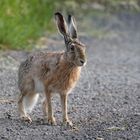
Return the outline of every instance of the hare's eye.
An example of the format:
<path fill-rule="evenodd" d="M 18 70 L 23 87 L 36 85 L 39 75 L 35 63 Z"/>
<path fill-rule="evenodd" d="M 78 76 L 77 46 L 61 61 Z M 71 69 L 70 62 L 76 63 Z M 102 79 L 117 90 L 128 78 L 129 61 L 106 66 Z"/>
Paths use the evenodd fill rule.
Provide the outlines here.
<path fill-rule="evenodd" d="M 71 51 L 74 51 L 74 45 L 71 45 L 70 48 Z"/>

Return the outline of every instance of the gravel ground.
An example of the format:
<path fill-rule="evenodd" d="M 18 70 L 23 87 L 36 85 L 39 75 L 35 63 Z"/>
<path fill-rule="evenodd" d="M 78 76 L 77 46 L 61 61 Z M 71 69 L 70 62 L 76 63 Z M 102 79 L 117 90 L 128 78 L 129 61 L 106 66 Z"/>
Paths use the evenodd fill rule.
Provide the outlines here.
<path fill-rule="evenodd" d="M 57 120 L 57 126 L 51 126 L 40 122 L 43 116 L 41 108 L 41 98 L 32 113 L 33 123 L 29 124 L 21 121 L 18 116 L 16 103 L 19 92 L 17 86 L 17 70 L 20 62 L 26 58 L 27 52 L 8 51 L 0 53 L 0 139 L 9 140 L 41 140 L 45 139 L 52 140 L 58 140 L 69 139 L 80 140 L 84 139 L 93 140 L 140 140 L 140 13 L 132 14 L 122 13 L 124 14 L 115 15 L 109 20 L 96 19 L 96 21 L 92 21 L 95 26 L 101 26 L 111 33 L 101 38 L 87 37 L 81 37 L 81 40 L 87 44 L 87 49 L 88 63 L 83 69 L 80 80 L 76 87 L 69 96 L 68 107 L 70 117 L 74 124 L 73 129 L 62 125 L 61 116 L 61 109 L 59 97 L 56 95 L 53 99 L 53 107 L 55 111 L 55 115 Z M 48 49 L 55 50 L 59 48 L 64 43 L 54 36 L 51 40 L 48 40 Z M 59 46 L 56 46 L 57 42 Z"/>

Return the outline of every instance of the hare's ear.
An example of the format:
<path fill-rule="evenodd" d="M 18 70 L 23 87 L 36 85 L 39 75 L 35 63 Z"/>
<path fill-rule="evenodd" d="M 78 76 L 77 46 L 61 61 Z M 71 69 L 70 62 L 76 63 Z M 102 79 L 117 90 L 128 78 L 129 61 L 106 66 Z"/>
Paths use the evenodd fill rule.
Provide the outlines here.
<path fill-rule="evenodd" d="M 76 22 L 74 17 L 70 15 L 68 15 L 68 20 L 69 28 L 70 36 L 74 39 L 76 39 L 78 37 L 77 34 L 77 29 Z"/>
<path fill-rule="evenodd" d="M 68 27 L 64 18 L 63 19 L 63 15 L 61 13 L 57 12 L 56 14 L 55 12 L 55 17 L 56 23 L 61 34 L 65 37 L 68 35 Z"/>

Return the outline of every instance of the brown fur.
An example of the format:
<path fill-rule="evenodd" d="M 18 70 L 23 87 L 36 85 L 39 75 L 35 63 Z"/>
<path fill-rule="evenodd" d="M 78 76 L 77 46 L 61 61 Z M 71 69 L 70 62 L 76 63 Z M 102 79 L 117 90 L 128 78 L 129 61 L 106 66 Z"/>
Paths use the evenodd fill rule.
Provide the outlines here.
<path fill-rule="evenodd" d="M 31 110 L 36 102 L 37 102 L 38 94 L 36 93 L 41 92 L 45 93 L 45 99 L 43 103 L 43 110 L 45 118 L 48 113 L 48 122 L 51 124 L 55 124 L 55 119 L 53 116 L 52 106 L 51 103 L 52 93 L 57 93 L 60 95 L 61 99 L 62 108 L 63 116 L 63 122 L 68 123 L 66 124 L 72 125 L 71 121 L 68 119 L 67 112 L 67 97 L 69 93 L 74 87 L 79 78 L 81 70 L 81 66 L 83 66 L 86 60 L 85 55 L 85 45 L 81 43 L 76 39 L 70 39 L 67 35 L 65 26 L 67 26 L 62 22 L 66 22 L 65 21 L 60 13 L 57 13 L 58 19 L 59 20 L 63 20 L 58 22 L 61 31 L 64 35 L 66 40 L 65 41 L 67 48 L 65 52 L 37 52 L 30 54 L 30 55 L 25 61 L 21 63 L 19 70 L 18 81 L 18 85 L 21 92 L 21 94 L 19 98 L 18 105 L 19 112 L 22 117 L 30 122 L 31 122 L 31 118 L 28 115 L 26 111 L 27 109 Z M 72 31 L 75 29 L 72 25 L 73 29 Z"/>
<path fill-rule="evenodd" d="M 61 60 L 57 65 L 57 67 L 54 71 L 54 75 L 53 73 L 49 78 L 44 79 L 43 77 L 43 82 L 45 86 L 46 87 L 50 89 L 51 91 L 51 87 L 54 88 L 61 93 L 65 92 L 66 93 L 72 88 L 73 88 L 77 80 L 79 79 L 80 73 L 81 68 L 79 67 L 74 66 L 74 65 L 69 63 L 62 58 L 60 58 L 64 60 Z"/>

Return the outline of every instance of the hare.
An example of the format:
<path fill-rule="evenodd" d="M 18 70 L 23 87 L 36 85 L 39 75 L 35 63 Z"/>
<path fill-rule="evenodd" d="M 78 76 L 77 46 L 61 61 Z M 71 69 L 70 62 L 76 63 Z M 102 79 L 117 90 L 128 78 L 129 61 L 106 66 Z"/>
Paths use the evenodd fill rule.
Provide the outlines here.
<path fill-rule="evenodd" d="M 66 49 L 65 51 L 61 52 L 39 52 L 31 53 L 25 61 L 20 64 L 18 76 L 18 86 L 21 93 L 18 100 L 18 109 L 20 116 L 26 120 L 27 121 L 32 122 L 31 118 L 30 117 L 27 113 L 28 111 L 31 112 L 38 99 L 39 95 L 39 93 L 44 93 L 45 97 L 45 99 L 43 102 L 43 113 L 49 124 L 55 125 L 56 123 L 55 119 L 53 115 L 52 107 L 51 102 L 52 93 L 58 93 L 60 96 L 62 108 L 63 119 L 63 123 L 68 125 L 72 125 L 72 122 L 69 120 L 67 112 L 67 99 L 68 95 L 70 92 L 74 87 L 79 78 L 81 70 L 81 67 L 85 65 L 86 61 L 85 45 L 80 42 L 77 37 L 77 30 L 75 20 L 70 14 L 68 17 L 68 23 L 67 25 L 66 21 L 61 13 L 57 12 L 56 14 L 55 12 L 55 20 L 59 31 L 62 35 L 64 38 Z"/>

